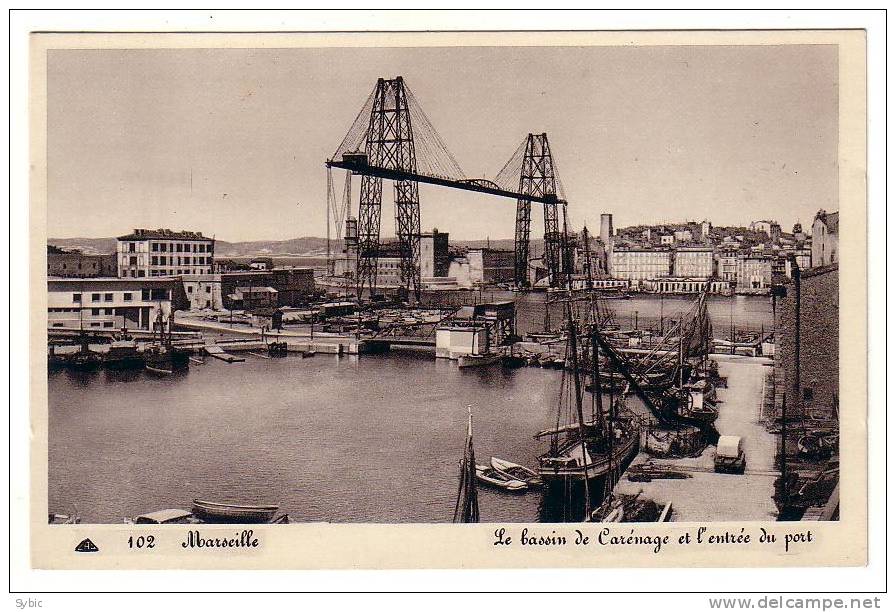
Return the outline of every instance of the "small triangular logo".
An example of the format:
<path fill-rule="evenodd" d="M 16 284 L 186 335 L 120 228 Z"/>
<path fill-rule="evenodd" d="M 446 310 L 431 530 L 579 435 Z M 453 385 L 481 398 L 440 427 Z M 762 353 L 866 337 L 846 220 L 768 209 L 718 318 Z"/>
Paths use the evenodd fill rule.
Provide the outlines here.
<path fill-rule="evenodd" d="M 86 538 L 79 543 L 75 548 L 75 552 L 98 552 L 99 550 L 97 546 L 88 538 Z"/>

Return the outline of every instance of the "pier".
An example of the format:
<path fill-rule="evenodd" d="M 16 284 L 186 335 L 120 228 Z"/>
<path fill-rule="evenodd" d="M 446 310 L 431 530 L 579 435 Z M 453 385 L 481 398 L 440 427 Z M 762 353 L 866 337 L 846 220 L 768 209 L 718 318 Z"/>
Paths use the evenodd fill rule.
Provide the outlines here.
<path fill-rule="evenodd" d="M 644 452 L 638 455 L 616 485 L 614 493 L 631 495 L 640 493 L 641 497 L 651 499 L 661 506 L 671 502 L 675 521 L 706 521 L 708 516 L 717 521 L 776 520 L 777 510 L 772 498 L 775 479 L 779 473 L 774 463 L 778 438 L 767 431 L 761 417 L 765 380 L 771 361 L 767 359 L 722 355 L 711 355 L 719 364 L 720 375 L 728 377 L 728 386 L 717 390 L 720 413 L 715 425 L 721 435 L 742 436 L 746 458 L 746 470 L 743 475 L 714 473 L 715 446 L 708 446 L 698 457 L 673 459 L 652 458 Z M 665 479 L 659 478 L 644 482 L 633 481 L 627 478 L 649 460 L 654 465 L 663 466 L 687 474 L 688 478 Z"/>

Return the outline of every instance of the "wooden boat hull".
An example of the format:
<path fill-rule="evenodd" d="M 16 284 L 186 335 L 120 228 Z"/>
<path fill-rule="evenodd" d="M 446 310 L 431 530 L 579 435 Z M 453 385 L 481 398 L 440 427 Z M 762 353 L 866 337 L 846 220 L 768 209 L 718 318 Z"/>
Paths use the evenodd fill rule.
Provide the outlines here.
<path fill-rule="evenodd" d="M 244 505 L 213 502 L 201 500 L 193 500 L 192 513 L 205 522 L 210 523 L 266 523 L 271 521 L 279 508 L 277 505 Z"/>
<path fill-rule="evenodd" d="M 508 368 L 518 368 L 523 367 L 527 365 L 527 361 L 525 358 L 518 356 L 505 356 L 502 360 L 502 366 Z"/>
<path fill-rule="evenodd" d="M 533 470 L 524 466 L 494 457 L 491 457 L 490 464 L 492 468 L 508 477 L 525 482 L 530 486 L 541 486 L 543 482 L 542 478 Z"/>
<path fill-rule="evenodd" d="M 169 369 L 161 367 L 152 366 L 147 363 L 144 367 L 146 372 L 156 375 L 165 376 L 173 374 L 173 369 Z"/>
<path fill-rule="evenodd" d="M 594 457 L 587 467 L 588 480 L 592 480 L 603 477 L 609 472 L 611 464 L 621 470 L 621 466 L 630 462 L 640 449 L 640 430 L 635 430 L 630 437 L 614 450 L 612 461 L 605 454 L 596 459 Z M 581 465 L 561 465 L 557 462 L 548 463 L 545 457 L 541 457 L 538 473 L 545 483 L 573 480 L 584 480 L 586 471 Z"/>
<path fill-rule="evenodd" d="M 477 355 L 463 355 L 458 357 L 458 368 L 482 367 L 492 365 L 498 363 L 502 357 L 500 353 L 493 353 L 495 354 Z"/>
<path fill-rule="evenodd" d="M 490 486 L 510 492 L 522 492 L 527 490 L 528 486 L 525 482 L 514 479 L 499 472 L 488 466 L 476 465 L 476 476 L 477 480 Z"/>

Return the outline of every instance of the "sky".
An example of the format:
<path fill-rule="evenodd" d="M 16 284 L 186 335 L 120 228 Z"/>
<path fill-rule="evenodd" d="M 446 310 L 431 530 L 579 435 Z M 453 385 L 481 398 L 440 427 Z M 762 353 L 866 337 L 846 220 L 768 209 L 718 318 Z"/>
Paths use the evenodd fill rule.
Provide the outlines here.
<path fill-rule="evenodd" d="M 48 57 L 48 237 L 116 237 L 138 227 L 196 230 L 226 241 L 271 240 L 326 235 L 326 159 L 333 155 L 379 78 L 401 75 L 468 177 L 493 178 L 529 133 L 547 132 L 568 201 L 570 225 L 599 228 L 600 213 L 613 213 L 615 226 L 708 219 L 716 225 L 745 225 L 757 219 L 776 219 L 787 232 L 797 220 L 807 226 L 818 209 L 837 210 L 838 60 L 836 45 L 766 46 L 475 47 L 407 48 L 51 50 Z M 449 232 L 453 239 L 513 238 L 515 200 L 421 184 L 421 227 Z M 384 187 L 382 235 L 394 235 L 394 206 L 390 186 Z M 532 237 L 542 236 L 542 215 L 535 207 L 532 220 Z M 333 180 L 340 191 L 345 177 L 339 170 Z M 359 188 L 355 178 L 353 210 L 357 212 Z"/>

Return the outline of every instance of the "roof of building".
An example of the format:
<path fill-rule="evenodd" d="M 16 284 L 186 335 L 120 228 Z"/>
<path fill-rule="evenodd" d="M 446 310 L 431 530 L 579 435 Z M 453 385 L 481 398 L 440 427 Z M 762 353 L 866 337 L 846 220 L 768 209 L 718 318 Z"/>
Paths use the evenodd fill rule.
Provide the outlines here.
<path fill-rule="evenodd" d="M 829 233 L 839 233 L 839 211 L 831 213 L 821 210 L 816 215 L 815 219 L 823 222 L 827 228 Z"/>
<path fill-rule="evenodd" d="M 817 266 L 801 270 L 801 275 L 803 278 L 815 276 L 838 271 L 839 267 L 838 261 L 834 263 L 822 266 Z"/>
<path fill-rule="evenodd" d="M 214 239 L 203 236 L 201 232 L 185 231 L 175 231 L 167 228 L 151 229 L 134 229 L 132 233 L 116 238 L 119 240 L 128 240 L 133 241 L 137 240 L 158 239 L 188 240 L 211 241 Z"/>
<path fill-rule="evenodd" d="M 49 285 L 53 284 L 58 285 L 76 285 L 95 286 L 99 285 L 124 287 L 131 286 L 154 285 L 172 285 L 182 282 L 179 276 L 136 278 L 102 277 L 51 277 L 47 279 Z"/>

